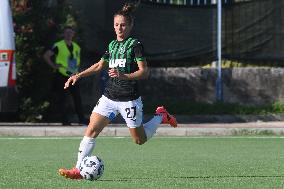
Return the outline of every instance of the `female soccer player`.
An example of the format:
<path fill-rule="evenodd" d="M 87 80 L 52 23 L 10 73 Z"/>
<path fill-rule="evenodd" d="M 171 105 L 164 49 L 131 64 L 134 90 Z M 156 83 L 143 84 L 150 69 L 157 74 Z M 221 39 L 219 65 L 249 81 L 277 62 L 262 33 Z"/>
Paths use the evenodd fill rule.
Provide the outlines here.
<path fill-rule="evenodd" d="M 133 26 L 133 12 L 137 5 L 127 3 L 114 16 L 114 28 L 116 35 L 116 39 L 110 42 L 108 49 L 99 62 L 96 63 L 87 69 L 77 74 L 70 77 L 65 84 L 64 89 L 68 88 L 70 84 L 74 85 L 79 78 L 88 76 L 101 70 L 106 66 L 108 67 L 108 73 L 110 77 L 103 94 L 94 108 L 90 117 L 90 121 L 83 138 L 80 144 L 79 149 L 76 166 L 69 170 L 65 168 L 59 169 L 59 174 L 67 178 L 74 179 L 82 179 L 79 169 L 80 164 L 83 158 L 87 156 L 90 156 L 95 146 L 95 139 L 103 129 L 106 126 L 119 114 L 121 114 L 125 121 L 129 129 L 131 135 L 136 144 L 142 145 L 154 135 L 157 129 L 157 126 L 161 123 L 169 124 L 173 127 L 177 127 L 177 122 L 174 116 L 170 115 L 163 106 L 157 108 L 155 116 L 148 122 L 144 124 L 142 123 L 143 111 L 143 106 L 138 89 L 138 84 L 137 80 L 145 78 L 148 76 L 148 69 L 146 60 L 144 56 L 143 47 L 141 43 L 137 39 L 130 37 L 130 33 Z"/>

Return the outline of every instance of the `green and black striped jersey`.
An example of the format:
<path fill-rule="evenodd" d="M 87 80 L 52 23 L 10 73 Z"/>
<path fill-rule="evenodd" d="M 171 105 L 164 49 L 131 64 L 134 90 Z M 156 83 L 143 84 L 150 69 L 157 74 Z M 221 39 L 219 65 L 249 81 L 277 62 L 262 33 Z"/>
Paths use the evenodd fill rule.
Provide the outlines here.
<path fill-rule="evenodd" d="M 113 40 L 108 46 L 108 49 L 102 58 L 108 65 L 109 69 L 116 68 L 121 74 L 125 73 L 127 74 L 132 73 L 138 70 L 137 62 L 145 60 L 142 44 L 136 39 L 130 37 L 122 41 Z M 106 87 L 104 91 L 104 95 L 110 99 L 116 101 L 127 101 L 134 100 L 139 98 L 140 94 L 138 90 L 138 80 L 121 80 L 115 77 L 111 78 L 107 81 Z"/>

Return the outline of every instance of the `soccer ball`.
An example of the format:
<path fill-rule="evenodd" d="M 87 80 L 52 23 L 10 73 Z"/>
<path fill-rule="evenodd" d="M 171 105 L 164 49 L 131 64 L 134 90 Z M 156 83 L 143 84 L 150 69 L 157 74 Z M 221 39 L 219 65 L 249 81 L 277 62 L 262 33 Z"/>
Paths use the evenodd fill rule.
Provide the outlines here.
<path fill-rule="evenodd" d="M 95 156 L 86 156 L 82 161 L 79 168 L 80 169 L 80 173 L 83 178 L 87 180 L 91 180 L 91 181 L 99 179 L 103 174 L 104 170 L 104 163 L 99 157 Z"/>

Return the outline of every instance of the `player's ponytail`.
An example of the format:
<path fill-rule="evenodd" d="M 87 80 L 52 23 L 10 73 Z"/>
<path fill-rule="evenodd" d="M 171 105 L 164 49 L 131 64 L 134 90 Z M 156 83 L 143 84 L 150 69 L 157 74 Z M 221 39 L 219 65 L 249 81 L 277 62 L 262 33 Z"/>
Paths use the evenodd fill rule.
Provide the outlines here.
<path fill-rule="evenodd" d="M 130 3 L 130 2 L 125 3 L 121 10 L 118 11 L 114 16 L 114 17 L 120 15 L 120 16 L 124 16 L 126 19 L 129 25 L 132 25 L 134 21 L 134 16 L 133 14 L 138 6 L 139 6 L 140 2 L 140 0 L 138 0 L 138 1 Z"/>
<path fill-rule="evenodd" d="M 136 4 L 132 3 L 126 3 L 122 8 L 121 12 L 124 12 L 126 14 L 133 14 L 133 12 L 134 12 L 136 8 Z"/>

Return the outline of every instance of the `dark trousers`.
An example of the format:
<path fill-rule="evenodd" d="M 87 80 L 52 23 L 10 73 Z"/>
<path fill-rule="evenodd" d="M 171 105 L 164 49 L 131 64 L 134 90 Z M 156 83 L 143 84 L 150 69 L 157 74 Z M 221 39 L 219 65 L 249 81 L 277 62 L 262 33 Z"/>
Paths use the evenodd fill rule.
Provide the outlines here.
<path fill-rule="evenodd" d="M 71 111 L 68 111 L 66 106 L 67 98 L 68 93 L 71 94 L 74 103 L 75 109 L 75 111 L 78 116 L 79 120 L 79 122 L 84 122 L 85 120 L 84 114 L 82 106 L 82 102 L 80 92 L 79 84 L 77 83 L 74 85 L 70 84 L 69 88 L 65 89 L 64 90 L 64 85 L 68 78 L 59 73 L 56 73 L 54 79 L 54 83 L 53 85 L 56 92 L 56 103 L 60 109 L 57 110 L 61 120 L 61 122 L 66 123 L 68 123 L 68 117 L 67 113 Z"/>

